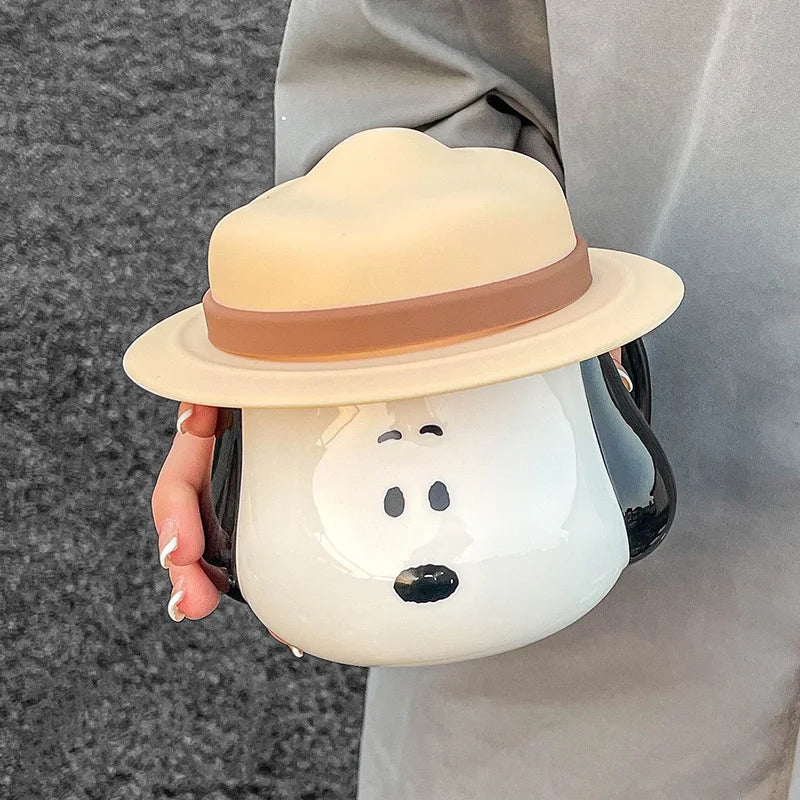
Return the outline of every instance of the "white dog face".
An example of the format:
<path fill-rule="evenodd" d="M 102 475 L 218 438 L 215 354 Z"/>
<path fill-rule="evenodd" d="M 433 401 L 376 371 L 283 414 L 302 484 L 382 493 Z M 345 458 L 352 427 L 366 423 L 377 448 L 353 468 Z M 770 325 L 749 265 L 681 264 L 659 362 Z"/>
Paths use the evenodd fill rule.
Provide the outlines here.
<path fill-rule="evenodd" d="M 443 663 L 484 656 L 525 645 L 565 627 L 591 609 L 611 588 L 629 557 L 625 527 L 593 430 L 578 364 L 554 372 L 487 387 L 421 399 L 330 409 L 244 410 L 243 415 L 243 467 L 236 549 L 237 574 L 242 592 L 259 618 L 278 636 L 305 651 L 327 659 L 363 665 Z"/>

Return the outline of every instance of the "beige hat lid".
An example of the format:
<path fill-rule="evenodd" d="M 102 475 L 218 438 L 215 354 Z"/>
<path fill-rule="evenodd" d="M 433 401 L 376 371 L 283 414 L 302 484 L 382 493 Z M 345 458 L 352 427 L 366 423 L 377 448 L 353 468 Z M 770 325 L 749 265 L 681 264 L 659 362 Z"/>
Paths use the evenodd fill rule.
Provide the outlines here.
<path fill-rule="evenodd" d="M 567 205 L 555 176 L 539 162 L 513 151 L 487 148 L 450 149 L 426 134 L 406 129 L 376 129 L 356 134 L 338 145 L 304 177 L 281 184 L 225 216 L 213 230 L 209 247 L 209 282 L 216 302 L 232 308 L 265 311 L 293 311 L 365 305 L 440 293 L 518 276 L 555 262 L 574 250 L 576 239 Z"/>
<path fill-rule="evenodd" d="M 671 270 L 648 259 L 614 251 L 580 248 L 560 185 L 545 167 L 520 153 L 490 148 L 447 148 L 425 134 L 403 129 L 377 129 L 355 135 L 334 148 L 308 175 L 272 189 L 219 221 L 208 248 L 210 289 L 205 316 L 200 304 L 163 321 L 141 336 L 127 352 L 124 366 L 135 382 L 160 395 L 204 404 L 230 406 L 316 406 L 375 401 L 438 393 L 516 378 L 594 356 L 650 331 L 672 313 L 682 298 L 682 282 Z M 219 322 L 209 315 L 209 304 L 226 312 L 224 319 L 265 325 L 267 347 L 282 329 L 295 332 L 300 356 L 256 351 L 260 358 L 246 357 L 213 333 Z M 448 306 L 455 327 L 434 340 L 440 305 L 494 291 L 506 286 L 497 320 L 479 305 L 463 331 L 457 330 L 463 307 Z M 362 352 L 338 352 L 337 328 L 323 325 L 342 316 L 373 319 L 367 343 L 387 337 Z M 555 279 L 559 263 L 578 289 L 523 317 L 543 297 L 548 276 Z M 396 325 L 426 329 L 421 338 L 397 336 Z M 515 316 L 502 322 L 502 311 L 516 305 Z M 414 312 L 392 318 L 390 309 Z M 313 329 L 317 340 L 304 351 Z M 401 320 L 382 328 L 380 320 Z M 495 321 L 480 330 L 480 319 Z"/>

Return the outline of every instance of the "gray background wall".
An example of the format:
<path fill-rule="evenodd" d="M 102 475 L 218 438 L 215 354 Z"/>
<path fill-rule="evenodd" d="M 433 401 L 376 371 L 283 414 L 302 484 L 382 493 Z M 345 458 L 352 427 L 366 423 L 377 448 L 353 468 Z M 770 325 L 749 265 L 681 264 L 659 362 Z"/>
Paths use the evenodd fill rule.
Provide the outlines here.
<path fill-rule="evenodd" d="M 307 658 L 299 661 L 269 638 L 247 609 L 226 601 L 207 621 L 177 625 L 167 619 L 168 579 L 157 563 L 155 537 L 149 517 L 149 493 L 171 436 L 176 407 L 141 392 L 124 378 L 119 360 L 128 342 L 156 320 L 200 298 L 205 285 L 205 244 L 216 219 L 270 185 L 272 165 L 272 87 L 288 0 L 186 2 L 32 1 L 1 0 L 0 5 L 0 402 L 2 495 L 0 653 L 0 783 L 0 796 L 15 798 L 352 798 L 365 673 Z"/>

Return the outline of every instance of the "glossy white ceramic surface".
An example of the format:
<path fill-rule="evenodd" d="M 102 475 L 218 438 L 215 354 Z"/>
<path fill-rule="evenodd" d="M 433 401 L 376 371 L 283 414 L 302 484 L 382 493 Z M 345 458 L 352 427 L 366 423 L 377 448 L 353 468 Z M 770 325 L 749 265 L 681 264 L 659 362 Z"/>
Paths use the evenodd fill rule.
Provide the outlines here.
<path fill-rule="evenodd" d="M 262 622 L 285 641 L 321 658 L 359 665 L 433 664 L 476 658 L 520 647 L 561 630 L 594 607 L 612 587 L 630 557 L 625 527 L 592 426 L 578 364 L 502 384 L 421 399 L 336 408 L 243 410 L 243 468 L 236 557 L 241 592 Z M 426 603 L 403 601 L 393 587 L 402 571 L 422 565 L 443 565 L 458 575 L 458 586 L 449 597 Z"/>

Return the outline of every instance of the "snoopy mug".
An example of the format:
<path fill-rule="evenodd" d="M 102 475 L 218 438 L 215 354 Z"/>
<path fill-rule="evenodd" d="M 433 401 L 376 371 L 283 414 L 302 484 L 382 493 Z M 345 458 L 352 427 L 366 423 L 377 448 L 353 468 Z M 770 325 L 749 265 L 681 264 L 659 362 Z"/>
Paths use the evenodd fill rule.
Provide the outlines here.
<path fill-rule="evenodd" d="M 683 286 L 675 272 L 651 260 L 623 252 L 590 248 L 575 232 L 559 182 L 544 166 L 519 153 L 491 148 L 448 148 L 425 134 L 407 129 L 375 129 L 356 134 L 335 147 L 307 175 L 277 186 L 219 221 L 209 245 L 209 289 L 202 302 L 161 322 L 134 341 L 125 356 L 125 370 L 136 383 L 160 396 L 223 408 L 208 490 L 202 500 L 207 563 L 221 569 L 229 594 L 245 601 L 277 639 L 322 658 L 357 665 L 424 665 L 473 659 L 522 647 L 564 628 L 592 609 L 610 590 L 627 564 L 647 554 L 665 537 L 674 516 L 676 492 L 671 469 L 649 425 L 651 383 L 641 336 L 668 318 L 682 299 Z M 626 386 L 608 352 L 620 346 L 633 386 Z"/>

